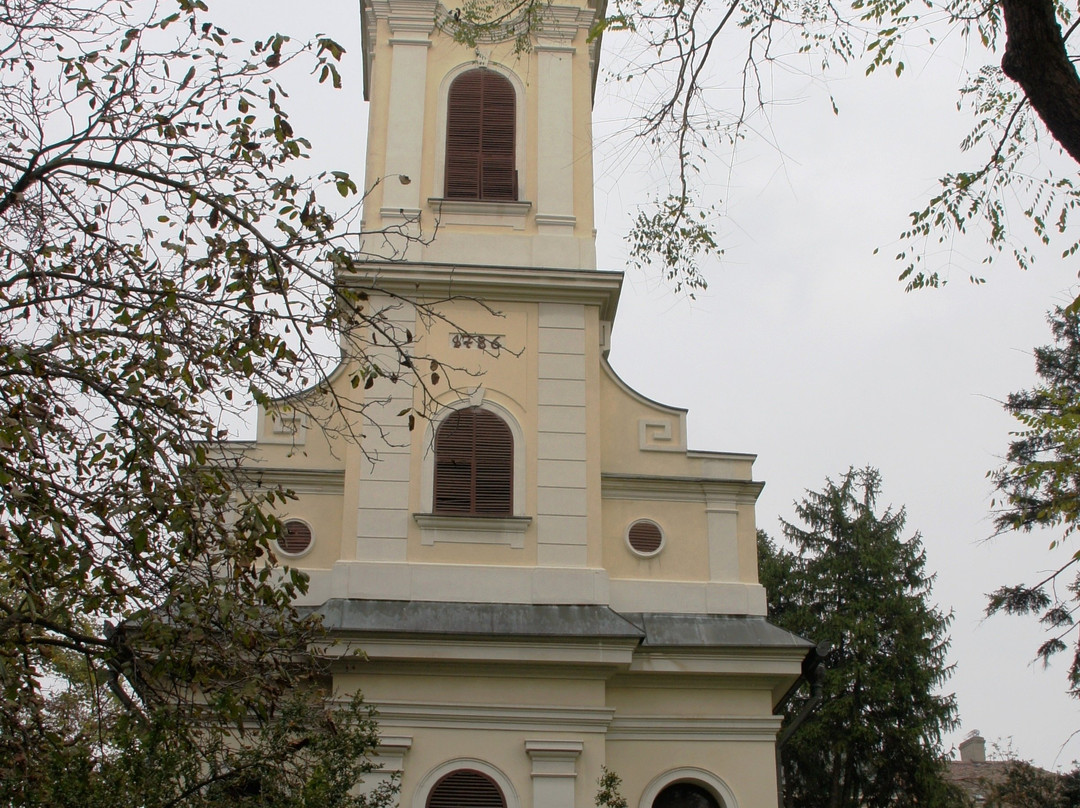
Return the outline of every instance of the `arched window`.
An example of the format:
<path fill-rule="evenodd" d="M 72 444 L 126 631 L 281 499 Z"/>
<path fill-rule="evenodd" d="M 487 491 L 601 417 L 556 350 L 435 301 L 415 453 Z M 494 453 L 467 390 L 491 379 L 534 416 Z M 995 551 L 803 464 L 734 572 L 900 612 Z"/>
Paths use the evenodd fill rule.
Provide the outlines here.
<path fill-rule="evenodd" d="M 447 120 L 444 198 L 455 199 L 513 201 L 518 199 L 518 182 L 515 159 L 516 96 L 510 80 L 492 70 L 480 68 L 462 73 L 451 84 L 447 99 Z"/>
<path fill-rule="evenodd" d="M 675 782 L 663 788 L 653 801 L 652 808 L 724 808 L 717 798 L 708 790 L 700 785 L 690 782 Z"/>
<path fill-rule="evenodd" d="M 506 803 L 502 793 L 494 781 L 489 777 L 477 771 L 465 769 L 460 769 L 443 776 L 430 791 L 425 808 L 506 808 Z"/>
<path fill-rule="evenodd" d="M 439 426 L 435 435 L 435 461 L 433 511 L 437 514 L 460 514 L 486 516 L 510 516 L 513 512 L 513 438 L 509 427 L 502 419 L 479 406 L 453 411 Z"/>

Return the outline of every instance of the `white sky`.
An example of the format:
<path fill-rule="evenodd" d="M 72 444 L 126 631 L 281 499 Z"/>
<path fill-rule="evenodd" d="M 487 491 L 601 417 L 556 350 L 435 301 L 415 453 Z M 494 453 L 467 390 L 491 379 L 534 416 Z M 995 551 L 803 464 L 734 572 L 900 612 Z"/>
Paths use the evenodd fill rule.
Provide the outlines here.
<path fill-rule="evenodd" d="M 792 502 L 854 465 L 874 464 L 885 478 L 881 503 L 907 506 L 909 527 L 922 533 L 931 568 L 939 574 L 933 596 L 942 609 L 954 611 L 951 658 L 957 668 L 946 689 L 957 692 L 962 727 L 947 738 L 946 748 L 977 728 L 990 741 L 1010 738 L 1017 752 L 1045 767 L 1068 766 L 1080 756 L 1080 739 L 1070 740 L 1080 717 L 1080 704 L 1066 696 L 1064 663 L 1045 671 L 1031 659 L 1044 637 L 1033 618 L 983 617 L 985 594 L 1002 584 L 1026 581 L 1064 559 L 1045 550 L 1052 536 L 1005 537 L 987 543 L 991 490 L 984 474 L 1000 462 L 1014 424 L 997 403 L 1009 393 L 1035 383 L 1031 347 L 1050 341 L 1044 313 L 1076 294 L 1077 266 L 1048 252 L 1025 274 L 1003 259 L 989 270 L 990 283 L 976 288 L 965 280 L 978 246 L 956 246 L 951 283 L 942 290 L 905 294 L 892 256 L 908 212 L 922 207 L 940 174 L 977 165 L 956 147 L 970 120 L 955 109 L 962 67 L 956 42 L 933 53 L 908 53 L 908 74 L 865 79 L 859 69 L 831 79 L 828 89 L 842 110 L 835 117 L 820 84 L 795 76 L 776 75 L 783 99 L 761 123 L 783 151 L 749 143 L 728 172 L 719 156 L 712 162 L 715 200 L 723 203 L 725 258 L 705 266 L 710 288 L 691 302 L 646 273 L 628 271 L 613 336 L 612 365 L 627 382 L 649 397 L 689 409 L 690 446 L 697 449 L 756 453 L 755 477 L 767 483 L 757 509 L 759 525 L 778 537 L 778 518 L 794 518 Z M 344 91 L 305 89 L 297 129 L 313 139 L 317 168 L 343 168 L 362 177 L 366 114 L 361 92 L 357 3 L 332 0 L 298 6 L 284 0 L 264 2 L 255 21 L 247 3 L 225 0 L 212 6 L 233 32 L 253 37 L 280 30 L 302 37 L 325 31 L 345 45 Z M 621 136 L 632 100 L 601 83 L 595 108 L 598 252 L 601 269 L 625 269 L 624 235 L 635 208 L 657 184 L 658 171 Z"/>

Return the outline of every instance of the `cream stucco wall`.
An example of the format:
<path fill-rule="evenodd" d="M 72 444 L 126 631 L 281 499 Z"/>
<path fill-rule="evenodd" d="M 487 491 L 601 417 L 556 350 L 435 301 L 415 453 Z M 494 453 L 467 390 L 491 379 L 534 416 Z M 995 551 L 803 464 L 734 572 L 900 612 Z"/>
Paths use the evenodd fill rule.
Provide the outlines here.
<path fill-rule="evenodd" d="M 446 6 L 425 0 L 364 3 L 367 24 L 366 63 L 371 110 L 369 115 L 365 218 L 367 229 L 403 228 L 426 243 L 390 239 L 400 253 L 395 257 L 435 262 L 465 262 L 474 264 L 581 268 L 596 266 L 593 233 L 591 107 L 594 64 L 588 35 L 596 14 L 586 5 L 566 4 L 549 7 L 535 46 L 519 53 L 512 42 L 482 42 L 472 48 L 456 42 L 442 30 L 453 25 L 450 15 L 456 4 Z M 447 79 L 465 68 L 482 64 L 511 78 L 519 94 L 519 203 L 479 205 L 441 200 Z"/>

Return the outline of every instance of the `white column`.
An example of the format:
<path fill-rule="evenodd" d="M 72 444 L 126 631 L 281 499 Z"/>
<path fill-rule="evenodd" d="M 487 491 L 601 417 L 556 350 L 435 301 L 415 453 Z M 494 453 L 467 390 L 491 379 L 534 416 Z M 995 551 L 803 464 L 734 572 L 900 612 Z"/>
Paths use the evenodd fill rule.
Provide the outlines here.
<path fill-rule="evenodd" d="M 526 751 L 532 762 L 532 773 L 533 793 L 532 808 L 574 808 L 576 772 L 576 762 L 583 749 L 583 741 L 525 740 Z"/>
<path fill-rule="evenodd" d="M 381 786 L 388 786 L 396 776 L 400 777 L 404 768 L 404 759 L 412 744 L 412 737 L 406 736 L 381 736 L 378 745 L 370 759 L 376 768 L 364 776 L 363 780 L 353 790 L 354 794 L 369 795 Z"/>
<path fill-rule="evenodd" d="M 381 344 L 369 349 L 369 357 L 385 371 L 367 392 L 364 416 L 368 421 L 364 425 L 364 455 L 359 475 L 357 538 L 356 558 L 365 561 L 405 561 L 409 514 L 410 464 L 412 435 L 405 417 L 398 414 L 413 406 L 413 389 L 408 377 L 402 373 L 396 348 Z M 416 312 L 412 305 L 373 297 L 369 305 L 382 311 L 386 327 L 403 340 L 406 329 L 416 333 Z"/>
<path fill-rule="evenodd" d="M 538 60 L 538 138 L 537 145 L 538 167 L 537 209 L 536 221 L 542 230 L 564 231 L 568 235 L 572 235 L 575 222 L 574 200 L 573 107 L 573 45 L 568 43 L 541 43 L 536 44 Z"/>
<path fill-rule="evenodd" d="M 739 580 L 738 539 L 738 520 L 737 503 L 729 500 L 719 501 L 708 495 L 706 505 L 710 581 L 736 582 Z"/>
<path fill-rule="evenodd" d="M 422 164 L 428 53 L 431 43 L 429 36 L 434 29 L 436 3 L 431 0 L 392 0 L 382 9 L 387 15 L 392 35 L 389 41 L 392 47 L 389 106 L 386 139 L 386 160 L 383 172 L 384 185 L 381 215 L 385 219 L 415 219 L 420 210 L 420 183 Z"/>
<path fill-rule="evenodd" d="M 585 324 L 584 306 L 576 304 L 540 303 L 539 308 L 539 375 L 537 388 L 539 429 L 537 448 L 537 558 L 539 566 L 582 567 L 587 566 L 587 510 Z"/>

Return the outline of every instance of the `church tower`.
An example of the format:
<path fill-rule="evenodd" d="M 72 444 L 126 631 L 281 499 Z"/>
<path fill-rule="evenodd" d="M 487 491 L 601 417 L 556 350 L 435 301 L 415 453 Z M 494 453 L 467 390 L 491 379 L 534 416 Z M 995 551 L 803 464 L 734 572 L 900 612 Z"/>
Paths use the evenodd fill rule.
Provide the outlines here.
<path fill-rule="evenodd" d="M 475 31 L 476 45 L 467 47 L 454 40 L 461 27 L 462 9 L 449 9 L 436 0 L 376 0 L 362 4 L 366 96 L 370 103 L 366 171 L 369 196 L 364 225 L 376 232 L 398 227 L 425 239 L 425 244 L 399 245 L 404 259 L 436 263 L 579 269 L 596 267 L 593 224 L 591 110 L 600 39 L 588 39 L 598 14 L 594 4 L 547 6 L 538 20 L 509 19 L 488 35 Z M 538 32 L 524 48 L 515 36 L 529 23 Z"/>
<path fill-rule="evenodd" d="M 590 808 L 604 767 L 620 775 L 630 808 L 774 808 L 777 797 L 774 756 L 780 720 L 772 711 L 797 681 L 810 644 L 767 623 L 764 591 L 757 581 L 754 456 L 687 449 L 685 410 L 655 402 L 625 385 L 606 361 L 623 275 L 595 268 L 590 110 L 599 54 L 590 33 L 602 11 L 586 0 L 556 0 L 536 18 L 513 19 L 467 46 L 454 34 L 469 10 L 433 0 L 362 0 L 365 83 L 369 112 L 365 256 L 340 278 L 358 316 L 327 396 L 304 392 L 260 414 L 256 441 L 242 447 L 247 467 L 268 485 L 281 485 L 297 494 L 281 511 L 288 530 L 278 554 L 312 578 L 305 604 L 317 609 L 334 635 L 334 686 L 344 694 L 360 689 L 378 709 L 383 776 L 399 772 L 401 808 Z"/>

